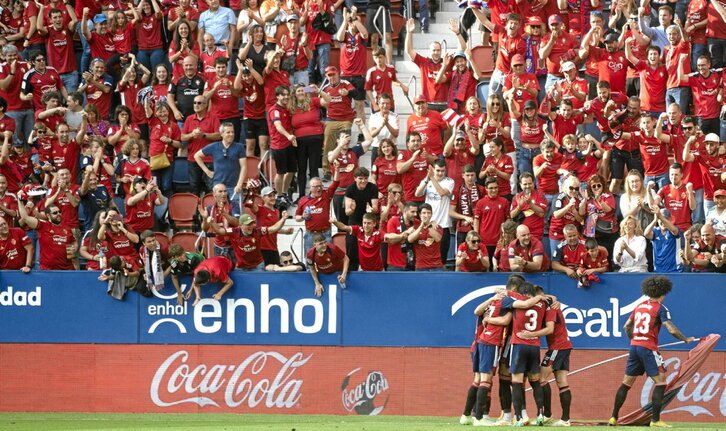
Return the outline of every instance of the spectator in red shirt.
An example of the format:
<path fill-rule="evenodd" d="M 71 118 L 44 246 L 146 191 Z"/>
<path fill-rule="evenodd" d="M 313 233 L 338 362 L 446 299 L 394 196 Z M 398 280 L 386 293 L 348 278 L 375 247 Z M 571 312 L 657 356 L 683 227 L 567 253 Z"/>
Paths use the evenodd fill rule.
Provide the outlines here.
<path fill-rule="evenodd" d="M 271 154 L 276 166 L 276 174 L 273 181 L 275 190 L 283 196 L 290 198 L 293 193 L 288 194 L 288 190 L 294 175 L 297 170 L 297 141 L 292 126 L 292 120 L 289 108 L 290 102 L 290 91 L 289 87 L 280 85 L 275 90 L 276 103 L 270 109 L 268 113 L 268 128 L 270 132 Z"/>
<path fill-rule="evenodd" d="M 439 107 L 437 110 L 443 110 L 445 106 L 446 95 L 448 94 L 448 85 L 437 83 L 436 78 L 440 69 L 443 67 L 443 61 L 441 43 L 437 41 L 431 42 L 429 46 L 430 57 L 425 57 L 415 52 L 413 48 L 413 34 L 415 30 L 415 21 L 411 17 L 406 24 L 406 28 L 405 51 L 410 60 L 414 62 L 419 69 L 422 82 L 422 96 Z"/>
<path fill-rule="evenodd" d="M 341 79 L 338 70 L 335 66 L 328 66 L 325 70 L 325 74 L 330 84 L 320 89 L 329 94 L 331 99 L 329 104 L 327 114 L 328 118 L 325 122 L 323 156 L 323 169 L 327 180 L 329 180 L 331 170 L 330 163 L 326 155 L 333 150 L 340 132 L 347 130 L 351 130 L 353 121 L 355 114 L 351 107 L 352 98 L 355 94 L 355 88 L 350 82 Z"/>
<path fill-rule="evenodd" d="M 52 25 L 46 26 L 45 14 L 43 13 L 45 6 L 41 4 L 37 22 L 37 29 L 39 34 L 47 36 L 46 43 L 46 52 L 48 56 L 48 64 L 56 69 L 64 83 L 65 88 L 73 90 L 77 89 L 78 85 L 78 76 L 76 58 L 74 47 L 73 39 L 76 29 L 76 25 L 78 21 L 73 8 L 66 5 L 69 21 L 64 22 L 64 12 L 58 9 L 49 9 L 49 15 Z"/>
<path fill-rule="evenodd" d="M 103 60 L 97 59 L 93 59 L 91 66 L 91 71 L 84 71 L 82 74 L 82 80 L 78 90 L 86 94 L 86 104 L 93 104 L 98 108 L 101 119 L 108 120 L 110 116 L 111 100 L 111 93 L 114 87 L 114 82 L 112 77 L 106 73 L 106 66 Z"/>
<path fill-rule="evenodd" d="M 572 224 L 564 225 L 563 231 L 564 239 L 556 248 L 552 250 L 552 269 L 563 273 L 572 278 L 578 278 L 577 269 L 581 262 L 587 252 L 584 242 L 580 240 L 579 233 L 577 227 Z"/>
<path fill-rule="evenodd" d="M 18 50 L 15 45 L 9 44 L 2 48 L 2 54 L 5 59 L 5 63 L 0 64 L 0 97 L 3 97 L 8 103 L 6 113 L 16 121 L 16 128 L 13 139 L 16 140 L 22 139 L 26 141 L 30 138 L 30 134 L 33 128 L 34 118 L 34 114 L 31 102 L 19 96 L 20 94 L 24 76 L 27 71 L 31 70 L 31 65 L 24 61 L 19 61 L 18 54 Z"/>
<path fill-rule="evenodd" d="M 196 42 L 192 31 L 190 21 L 182 20 L 175 26 L 173 39 L 169 45 L 168 54 L 168 59 L 172 66 L 172 73 L 173 77 L 178 79 L 184 75 L 183 62 L 184 58 L 189 56 L 196 57 L 200 57 L 200 50 L 199 46 Z M 210 74 L 206 73 L 206 67 L 203 67 L 204 77 L 205 81 L 214 76 L 214 73 Z"/>
<path fill-rule="evenodd" d="M 33 266 L 34 247 L 24 230 L 20 228 L 10 227 L 6 219 L 0 217 L 0 267 L 4 270 L 20 270 L 24 273 L 28 274 Z"/>
<path fill-rule="evenodd" d="M 625 53 L 627 58 L 639 73 L 640 77 L 640 89 L 641 109 L 656 118 L 666 110 L 666 96 L 667 71 L 665 66 L 661 63 L 660 48 L 654 45 L 649 46 L 646 51 L 646 61 L 640 60 L 633 55 L 629 42 L 625 44 Z"/>
<path fill-rule="evenodd" d="M 526 172 L 520 175 L 519 182 L 522 191 L 514 196 L 511 203 L 510 212 L 510 217 L 529 227 L 532 235 L 536 238 L 541 240 L 543 238 L 545 221 L 544 217 L 549 207 L 549 205 L 545 195 L 535 188 L 535 180 L 533 174 Z"/>
<path fill-rule="evenodd" d="M 612 91 L 626 93 L 626 81 L 628 61 L 623 50 L 619 48 L 619 40 L 616 34 L 610 33 L 605 36 L 605 49 L 594 46 L 599 43 L 600 34 L 604 31 L 599 27 L 593 27 L 583 40 L 581 49 L 579 51 L 579 56 L 583 58 L 587 57 L 592 60 L 597 61 L 600 81 L 609 81 Z"/>
<path fill-rule="evenodd" d="M 517 103 L 512 99 L 507 99 L 511 120 L 517 120 L 520 131 L 519 135 L 521 144 L 521 148 L 517 148 L 517 161 L 516 172 L 520 173 L 529 172 L 533 172 L 532 165 L 534 159 L 541 154 L 540 145 L 545 137 L 543 127 L 547 125 L 546 121 L 538 117 L 537 112 L 537 103 L 531 99 L 524 102 L 523 107 L 519 107 Z"/>
<path fill-rule="evenodd" d="M 616 204 L 614 196 L 608 190 L 604 178 L 599 175 L 595 175 L 588 180 L 587 188 L 582 190 L 582 199 L 578 209 L 580 216 L 584 218 L 584 236 L 596 238 L 599 244 L 605 247 L 609 256 L 612 256 L 613 245 L 619 236 L 618 231 L 618 225 L 616 219 Z"/>
<path fill-rule="evenodd" d="M 392 97 L 394 84 L 400 87 L 404 94 L 408 94 L 408 87 L 399 81 L 396 74 L 396 70 L 394 66 L 386 63 L 386 51 L 382 48 L 378 48 L 373 54 L 375 65 L 366 71 L 364 88 L 371 105 L 372 113 L 380 112 L 382 108 L 378 106 L 378 102 L 383 95 L 388 96 L 387 100 L 390 105 L 389 109 L 395 109 L 394 102 Z"/>
<path fill-rule="evenodd" d="M 325 274 L 330 274 L 340 271 L 341 273 L 337 276 L 337 280 L 342 289 L 346 287 L 345 282 L 347 277 L 349 264 L 349 259 L 345 252 L 333 244 L 326 242 L 325 237 L 322 233 L 318 232 L 312 236 L 313 247 L 308 250 L 306 256 L 308 266 L 315 285 L 315 295 L 319 297 L 323 294 L 324 288 L 319 279 L 318 273 Z"/>
<path fill-rule="evenodd" d="M 332 237 L 330 231 L 330 215 L 331 203 L 339 184 L 339 175 L 340 171 L 336 170 L 332 182 L 325 191 L 323 188 L 323 183 L 321 179 L 317 177 L 311 178 L 309 182 L 310 189 L 308 195 L 302 196 L 299 200 L 295 216 L 296 222 L 305 222 L 304 247 L 305 251 L 313 247 L 313 242 L 312 238 L 315 233 L 321 233 L 327 242 L 332 242 Z"/>
<path fill-rule="evenodd" d="M 433 214 L 431 205 L 424 203 L 419 208 L 419 215 L 421 222 L 407 237 L 407 241 L 412 244 L 415 258 L 415 271 L 435 271 L 443 269 L 441 256 L 440 243 L 443 237 L 443 229 L 436 222 L 431 220 Z"/>
<path fill-rule="evenodd" d="M 368 52 L 366 48 L 366 41 L 368 37 L 368 33 L 365 27 L 356 13 L 349 14 L 347 7 L 343 7 L 343 22 L 339 27 L 336 38 L 341 43 L 340 58 L 340 68 L 341 78 L 351 84 L 355 89 L 353 96 L 357 118 L 365 119 L 365 115 L 364 111 L 367 87 L 373 83 L 366 82 L 367 60 Z M 374 103 L 371 103 L 372 108 L 375 112 Z M 388 94 L 392 91 L 386 91 Z"/>
<path fill-rule="evenodd" d="M 131 227 L 134 231 L 139 232 L 149 229 L 153 229 L 155 221 L 155 216 L 154 207 L 163 205 L 166 202 L 164 196 L 158 192 L 155 182 L 149 182 L 144 176 L 140 176 L 133 179 L 133 188 L 134 192 L 127 196 L 126 203 L 126 214 L 125 223 Z"/>
<path fill-rule="evenodd" d="M 569 176 L 562 182 L 562 192 L 554 198 L 551 208 L 551 217 L 549 221 L 549 249 L 553 254 L 560 242 L 565 239 L 563 232 L 564 226 L 570 224 L 579 229 L 584 218 L 579 214 L 579 208 L 582 198 L 580 195 L 580 180 L 575 176 Z"/>
<path fill-rule="evenodd" d="M 486 195 L 477 201 L 474 213 L 474 230 L 478 232 L 490 256 L 494 255 L 495 248 L 499 237 L 501 224 L 509 218 L 509 202 L 504 198 L 499 195 L 499 188 L 497 180 L 493 178 L 489 178 L 485 181 Z"/>
<path fill-rule="evenodd" d="M 291 120 L 297 144 L 297 178 L 299 197 L 304 196 L 308 178 L 317 177 L 321 165 L 322 149 L 324 138 L 324 128 L 320 120 L 320 109 L 327 107 L 330 100 L 330 94 L 320 91 L 314 84 L 310 86 L 297 85 L 294 90 L 294 95 L 291 99 L 290 104 Z"/>
<path fill-rule="evenodd" d="M 192 306 L 196 306 L 201 299 L 201 286 L 211 282 L 218 282 L 223 283 L 222 287 L 212 298 L 215 300 L 220 301 L 222 297 L 234 284 L 232 280 L 229 276 L 234 267 L 232 262 L 227 258 L 223 256 L 217 256 L 205 260 L 198 265 L 194 271 L 194 277 L 191 290 L 186 294 L 186 300 L 191 297 L 193 291 L 195 295 L 195 299 Z"/>
<path fill-rule="evenodd" d="M 407 120 L 407 132 L 409 135 L 413 132 L 418 132 L 421 137 L 421 145 L 425 151 L 435 157 L 442 156 L 443 152 L 442 131 L 450 126 L 443 120 L 441 114 L 428 108 L 428 101 L 425 97 L 421 95 L 414 100 L 414 113 L 409 116 Z"/>
<path fill-rule="evenodd" d="M 421 149 L 422 136 L 417 132 L 408 132 L 407 149 L 400 152 L 398 158 L 396 169 L 401 176 L 402 183 L 405 195 L 405 201 L 422 202 L 425 200 L 423 196 L 417 197 L 415 192 L 422 179 L 427 176 L 429 163 L 433 163 L 436 157 L 428 153 L 425 149 Z"/>
<path fill-rule="evenodd" d="M 238 73 L 235 79 L 234 86 L 240 93 L 240 97 L 244 97 L 244 113 L 243 119 L 245 132 L 246 154 L 247 157 L 254 157 L 256 148 L 259 148 L 259 153 L 263 154 L 269 149 L 269 132 L 266 118 L 266 112 L 264 104 L 264 96 L 263 77 L 254 69 L 252 59 L 245 59 L 243 67 L 241 61 L 237 59 Z"/>
<path fill-rule="evenodd" d="M 582 256 L 581 261 L 577 269 L 577 274 L 580 278 L 578 283 L 578 287 L 589 287 L 591 281 L 599 281 L 599 277 L 595 274 L 607 272 L 609 268 L 608 259 L 608 251 L 603 247 L 598 245 L 597 241 L 592 238 L 588 238 L 585 242 L 586 254 Z"/>
<path fill-rule="evenodd" d="M 467 57 L 467 53 L 463 52 L 456 52 L 453 57 L 446 55 L 444 62 L 444 66 L 440 70 L 437 77 L 437 83 L 449 82 L 449 91 L 446 99 L 448 108 L 453 109 L 462 115 L 466 112 L 466 107 L 465 103 L 468 99 L 476 94 L 476 85 L 481 77 L 477 67 L 471 68 Z M 450 67 L 453 58 L 453 65 L 450 69 Z"/>
<path fill-rule="evenodd" d="M 696 201 L 692 183 L 684 184 L 682 180 L 683 176 L 683 166 L 679 163 L 673 163 L 668 172 L 670 183 L 660 188 L 657 195 L 654 199 L 654 203 L 656 207 L 661 205 L 670 211 L 671 217 L 671 222 L 683 233 L 691 227 L 691 211 L 695 210 L 696 206 Z M 647 182 L 648 192 L 655 187 L 652 182 Z"/>
<path fill-rule="evenodd" d="M 459 244 L 463 243 L 468 232 L 472 231 L 474 223 L 474 213 L 476 204 L 480 198 L 484 196 L 485 192 L 484 188 L 475 182 L 475 170 L 473 165 L 469 164 L 462 167 L 462 179 L 461 184 L 455 186 L 451 199 L 449 210 L 449 215 L 456 224 L 456 243 Z"/>
<path fill-rule="evenodd" d="M 561 69 L 563 74 L 563 78 L 555 82 L 551 89 L 556 90 L 559 99 L 571 101 L 573 109 L 579 110 L 583 108 L 585 100 L 588 94 L 588 82 L 583 78 L 579 77 L 577 67 L 571 60 L 562 64 Z"/>
<path fill-rule="evenodd" d="M 68 93 L 60 77 L 55 68 L 46 65 L 47 58 L 41 51 L 32 51 L 29 57 L 34 68 L 23 74 L 23 80 L 19 97 L 23 101 L 31 101 L 36 110 L 43 108 L 42 97 L 46 92 L 53 91 L 57 91 L 61 93 L 64 99 L 68 99 Z"/>
<path fill-rule="evenodd" d="M 418 210 L 418 203 L 407 201 L 397 216 L 388 217 L 385 239 L 388 243 L 387 271 L 406 271 L 414 269 L 414 261 L 413 250 L 407 239 L 416 228 L 421 221 L 417 218 Z"/>
<path fill-rule="evenodd" d="M 539 57 L 546 60 L 548 73 L 544 89 L 549 90 L 557 80 L 562 79 L 562 71 L 560 65 L 563 63 L 571 60 L 577 56 L 578 41 L 574 34 L 566 30 L 565 25 L 558 14 L 549 15 L 548 22 L 551 32 L 544 36 L 542 45 L 539 50 Z"/>
<path fill-rule="evenodd" d="M 172 183 L 174 155 L 177 149 L 182 147 L 181 136 L 181 131 L 178 125 L 172 117 L 172 110 L 166 102 L 157 102 L 152 111 L 151 102 L 147 99 L 145 106 L 146 115 L 149 120 L 149 138 L 150 138 L 148 155 L 151 157 L 164 153 L 171 164 L 168 167 L 154 170 L 153 174 L 163 195 L 169 197 L 172 193 Z"/>
<path fill-rule="evenodd" d="M 52 205 L 46 206 L 44 211 L 47 221 L 29 215 L 29 212 L 33 210 L 34 206 L 32 202 L 19 205 L 19 212 L 21 221 L 31 229 L 37 230 L 39 240 L 40 256 L 40 270 L 70 270 L 79 269 L 74 266 L 73 258 L 77 249 L 77 241 L 71 229 L 63 227 L 61 211 L 59 207 Z"/>
<path fill-rule="evenodd" d="M 631 96 L 628 100 L 626 109 L 623 111 L 618 111 L 610 115 L 608 118 L 609 127 L 614 136 L 617 136 L 616 141 L 611 150 L 611 175 L 610 190 L 619 191 L 625 174 L 625 167 L 629 170 L 635 169 L 644 173 L 643 161 L 638 144 L 623 132 L 634 132 L 638 130 L 641 115 L 640 104 L 640 99 L 636 96 Z"/>
<path fill-rule="evenodd" d="M 688 54 L 681 54 L 678 70 L 678 76 L 681 82 L 690 86 L 692 90 L 695 113 L 699 120 L 699 126 L 704 134 L 714 133 L 718 134 L 720 130 L 719 114 L 720 114 L 721 105 L 718 101 L 722 98 L 723 85 L 721 72 L 711 69 L 712 64 L 711 59 L 708 55 L 703 55 L 697 59 L 697 72 L 689 74 L 684 74 L 684 64 L 689 62 L 688 58 Z"/>
<path fill-rule="evenodd" d="M 516 231 L 518 224 L 513 219 L 509 219 L 500 225 L 499 236 L 495 249 L 494 254 L 490 255 L 492 262 L 492 272 L 510 272 L 511 270 L 509 264 L 509 244 L 516 239 Z"/>
<path fill-rule="evenodd" d="M 521 16 L 515 13 L 510 13 L 507 17 L 505 27 L 496 24 L 489 20 L 481 10 L 476 8 L 471 8 L 478 20 L 490 31 L 498 38 L 499 52 L 496 58 L 495 68 L 490 81 L 490 93 L 502 94 L 504 80 L 506 75 L 511 73 L 511 59 L 517 54 L 525 55 L 527 50 L 526 44 L 522 38 L 520 29 L 522 20 Z"/>
<path fill-rule="evenodd" d="M 241 126 L 239 112 L 239 98 L 240 94 L 233 84 L 233 77 L 227 73 L 227 67 L 228 59 L 225 57 L 219 57 L 214 60 L 215 75 L 206 80 L 205 87 L 204 97 L 211 102 L 211 114 L 217 117 L 220 123 L 231 123 L 234 127 L 234 142 L 240 142 Z"/>
<path fill-rule="evenodd" d="M 90 53 L 92 58 L 98 58 L 104 61 L 109 60 L 116 52 L 116 48 L 113 42 L 113 37 L 108 30 L 108 26 L 107 17 L 102 13 L 96 14 L 93 18 L 93 27 L 89 27 L 88 23 L 88 19 L 90 12 L 90 8 L 84 7 L 83 12 L 81 26 L 82 32 L 90 47 Z M 147 68 L 151 69 L 151 67 L 147 65 Z"/>
<path fill-rule="evenodd" d="M 383 233 L 375 227 L 377 220 L 377 216 L 372 213 L 365 213 L 362 217 L 362 226 L 354 225 L 348 226 L 334 219 L 330 220 L 338 229 L 351 235 L 357 240 L 358 258 L 361 271 L 383 271 L 383 263 L 381 255 L 381 247 L 383 240 Z"/>
<path fill-rule="evenodd" d="M 194 115 L 186 118 L 181 132 L 181 142 L 188 142 L 187 150 L 188 152 L 187 160 L 189 161 L 188 170 L 190 185 L 192 192 L 202 195 L 212 190 L 212 178 L 206 175 L 195 161 L 194 156 L 197 152 L 209 144 L 221 140 L 220 125 L 219 119 L 214 116 L 208 111 L 209 103 L 202 94 L 194 97 L 193 102 Z M 209 170 L 213 172 L 212 158 L 208 155 L 204 160 Z"/>
<path fill-rule="evenodd" d="M 471 230 L 466 235 L 465 241 L 460 244 L 457 250 L 455 265 L 455 272 L 485 272 L 490 268 L 489 256 L 485 246 L 481 244 L 479 234 L 475 231 Z"/>
<path fill-rule="evenodd" d="M 704 191 L 704 212 L 708 213 L 709 209 L 714 206 L 714 194 L 716 190 L 726 189 L 726 176 L 723 169 L 726 164 L 726 157 L 720 153 L 720 139 L 717 134 L 712 133 L 705 136 L 702 146 L 693 152 L 691 150 L 698 142 L 698 136 L 692 136 L 687 140 L 683 149 L 683 160 L 686 162 L 696 162 L 700 167 L 703 173 Z M 689 123 L 688 116 L 683 123 Z"/>
<path fill-rule="evenodd" d="M 516 230 L 516 239 L 509 244 L 509 264 L 511 271 L 518 272 L 543 272 L 549 270 L 549 260 L 545 254 L 541 241 L 531 237 L 529 229 L 526 225 L 519 225 Z"/>

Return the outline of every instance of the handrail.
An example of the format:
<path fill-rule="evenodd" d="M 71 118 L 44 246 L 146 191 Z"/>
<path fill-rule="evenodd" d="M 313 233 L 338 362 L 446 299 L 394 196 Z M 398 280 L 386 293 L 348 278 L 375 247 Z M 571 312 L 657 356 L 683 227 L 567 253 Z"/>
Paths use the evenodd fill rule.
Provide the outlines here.
<path fill-rule="evenodd" d="M 385 12 L 385 8 L 381 5 L 376 12 L 373 19 L 373 23 L 374 27 L 382 39 L 380 40 L 385 40 L 385 35 L 378 26 L 377 24 L 378 18 L 381 13 L 382 12 Z M 386 23 L 386 14 L 384 13 L 383 20 L 383 26 L 384 30 L 387 28 Z"/>
<path fill-rule="evenodd" d="M 293 255 L 295 260 L 299 262 L 303 262 L 302 261 L 297 254 L 294 249 L 294 244 L 299 234 L 303 233 L 304 229 L 302 228 L 298 228 L 293 234 L 293 236 L 290 242 L 291 243 L 290 250 Z M 304 238 L 302 242 L 302 247 L 301 247 L 303 251 L 302 255 L 306 254 L 305 253 L 304 246 L 305 248 L 304 242 Z"/>

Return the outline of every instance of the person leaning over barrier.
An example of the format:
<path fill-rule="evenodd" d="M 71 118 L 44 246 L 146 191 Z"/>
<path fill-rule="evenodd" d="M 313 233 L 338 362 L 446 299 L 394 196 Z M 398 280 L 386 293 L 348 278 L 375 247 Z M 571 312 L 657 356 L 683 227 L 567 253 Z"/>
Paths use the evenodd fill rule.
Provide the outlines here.
<path fill-rule="evenodd" d="M 200 263 L 194 271 L 194 277 L 191 290 L 186 294 L 185 299 L 190 299 L 193 290 L 195 294 L 195 299 L 192 306 L 196 306 L 201 299 L 201 286 L 211 282 L 218 282 L 223 283 L 222 287 L 212 298 L 220 302 L 222 297 L 234 284 L 232 280 L 229 276 L 230 272 L 234 269 L 234 265 L 231 260 L 223 256 L 217 256 L 208 259 Z"/>
<path fill-rule="evenodd" d="M 306 257 L 308 266 L 315 285 L 315 295 L 319 297 L 323 295 L 324 289 L 318 278 L 318 273 L 327 274 L 331 274 L 335 272 L 342 271 L 338 276 L 338 281 L 342 288 L 346 287 L 345 283 L 348 272 L 350 260 L 343 250 L 331 243 L 327 243 L 323 234 L 318 232 L 313 235 L 313 247 L 307 251 Z"/>
<path fill-rule="evenodd" d="M 192 252 L 185 252 L 182 246 L 178 244 L 172 244 L 169 246 L 170 264 L 165 272 L 165 276 L 171 273 L 171 280 L 177 292 L 177 301 L 179 305 L 183 305 L 185 297 L 178 279 L 182 276 L 192 275 L 195 269 L 205 258 L 200 253 Z"/>
<path fill-rule="evenodd" d="M 304 264 L 298 262 L 294 262 L 293 254 L 289 251 L 284 251 L 279 254 L 279 258 L 280 264 L 270 264 L 266 265 L 265 270 L 273 272 L 296 272 L 305 270 Z"/>

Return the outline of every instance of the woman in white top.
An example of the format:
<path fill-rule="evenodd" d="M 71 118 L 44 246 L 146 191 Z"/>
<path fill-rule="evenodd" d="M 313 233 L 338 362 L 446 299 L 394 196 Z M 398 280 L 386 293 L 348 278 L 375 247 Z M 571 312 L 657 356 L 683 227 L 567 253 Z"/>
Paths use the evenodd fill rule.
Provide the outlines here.
<path fill-rule="evenodd" d="M 248 29 L 251 24 L 255 23 L 260 26 L 264 27 L 265 23 L 262 18 L 260 13 L 258 0 L 246 0 L 246 8 L 240 12 L 237 23 L 237 29 L 242 38 L 240 46 L 245 45 L 248 41 L 249 37 L 248 33 Z"/>
<path fill-rule="evenodd" d="M 643 235 L 643 231 L 638 220 L 634 216 L 630 215 L 624 218 L 620 225 L 620 230 L 621 236 L 615 243 L 613 251 L 614 255 L 614 262 L 621 267 L 619 272 L 647 272 L 646 246 L 647 242 Z"/>
<path fill-rule="evenodd" d="M 623 217 L 634 216 L 639 222 L 641 226 L 647 226 L 653 219 L 653 215 L 650 209 L 653 205 L 653 196 L 649 189 L 644 185 L 642 173 L 634 169 L 629 171 L 625 179 L 625 193 L 621 195 L 619 203 L 621 213 Z"/>

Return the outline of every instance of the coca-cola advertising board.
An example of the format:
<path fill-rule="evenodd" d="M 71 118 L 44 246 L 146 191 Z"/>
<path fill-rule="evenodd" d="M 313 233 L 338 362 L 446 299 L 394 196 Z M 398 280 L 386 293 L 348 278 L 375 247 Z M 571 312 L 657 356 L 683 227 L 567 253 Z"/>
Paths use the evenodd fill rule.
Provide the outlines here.
<path fill-rule="evenodd" d="M 121 412 L 288 413 L 355 415 L 426 415 L 459 417 L 463 408 L 464 398 L 471 381 L 469 353 L 467 348 L 326 347 L 285 346 L 131 345 L 25 344 L 3 344 L 0 351 L 0 411 Z M 665 421 L 726 421 L 726 353 L 714 351 L 666 410 Z M 569 381 L 573 395 L 572 416 L 579 419 L 607 419 L 624 369 L 625 359 L 619 359 L 571 375 Z M 625 353 L 621 351 L 577 350 L 572 352 L 571 369 L 576 370 Z M 648 403 L 651 385 L 639 379 L 622 411 L 626 413 Z M 665 356 L 669 379 L 676 374 L 686 356 L 686 352 L 667 352 Z M 500 413 L 494 384 L 492 414 Z M 560 414 L 556 395 L 552 402 L 555 415 Z"/>

